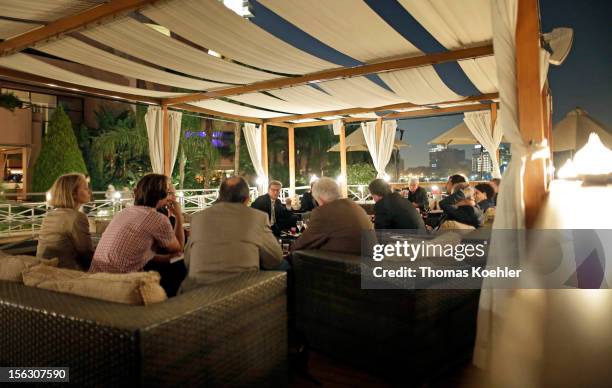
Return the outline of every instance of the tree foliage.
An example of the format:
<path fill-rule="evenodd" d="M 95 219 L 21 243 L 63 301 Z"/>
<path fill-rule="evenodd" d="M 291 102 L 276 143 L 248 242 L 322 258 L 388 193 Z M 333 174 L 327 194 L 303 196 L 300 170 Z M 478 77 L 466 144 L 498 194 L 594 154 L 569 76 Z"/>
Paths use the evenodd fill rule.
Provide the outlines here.
<path fill-rule="evenodd" d="M 347 169 L 348 184 L 352 185 L 359 184 L 367 185 L 376 177 L 377 173 L 374 167 L 371 163 L 358 163 L 350 165 Z"/>
<path fill-rule="evenodd" d="M 148 146 L 148 139 L 144 117 L 147 110 L 143 107 L 138 107 L 135 114 L 132 110 L 127 110 L 117 113 L 104 109 L 96 112 L 99 128 L 99 135 L 92 138 L 90 154 L 94 180 L 96 189 L 102 189 L 109 184 L 117 186 L 133 186 L 138 179 L 147 172 L 151 170 Z"/>
<path fill-rule="evenodd" d="M 33 169 L 33 185 L 32 187 L 35 192 L 44 192 L 48 190 L 57 178 L 63 174 L 75 172 L 87 174 L 87 169 L 68 116 L 60 104 L 55 110 L 50 120 L 48 132 L 43 141 L 42 147 Z"/>
<path fill-rule="evenodd" d="M 12 112 L 16 109 L 22 108 L 23 106 L 23 102 L 13 93 L 4 93 L 0 94 L 0 107 L 8 110 Z"/>

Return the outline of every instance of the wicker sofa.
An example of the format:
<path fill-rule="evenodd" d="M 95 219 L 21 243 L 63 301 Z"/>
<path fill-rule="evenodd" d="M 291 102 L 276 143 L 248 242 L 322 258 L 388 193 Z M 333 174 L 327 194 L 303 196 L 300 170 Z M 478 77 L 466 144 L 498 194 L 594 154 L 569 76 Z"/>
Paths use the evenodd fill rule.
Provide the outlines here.
<path fill-rule="evenodd" d="M 0 366 L 69 366 L 70 383 L 82 386 L 231 386 L 260 385 L 277 386 L 287 384 L 287 347 L 286 274 L 278 272 L 247 273 L 215 285 L 199 288 L 163 302 L 148 306 L 132 306 L 113 303 L 29 287 L 13 282 L 0 281 Z"/>
<path fill-rule="evenodd" d="M 312 250 L 293 252 L 295 291 L 296 321 L 298 329 L 305 337 L 310 347 L 361 368 L 381 375 L 404 386 L 418 385 L 447 371 L 457 364 L 470 359 L 474 343 L 479 290 L 465 290 L 423 289 L 419 290 L 385 289 L 370 290 L 361 288 L 360 258 L 356 256 Z"/>

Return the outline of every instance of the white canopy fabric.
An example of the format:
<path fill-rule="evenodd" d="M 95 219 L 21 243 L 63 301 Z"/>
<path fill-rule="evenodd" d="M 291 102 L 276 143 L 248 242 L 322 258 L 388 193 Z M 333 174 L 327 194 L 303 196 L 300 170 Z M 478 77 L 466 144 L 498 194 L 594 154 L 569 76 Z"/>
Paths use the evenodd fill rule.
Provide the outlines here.
<path fill-rule="evenodd" d="M 598 134 L 603 144 L 608 148 L 612 148 L 612 133 L 608 130 L 600 123 L 593 119 L 587 112 L 580 108 L 576 108 L 568 113 L 564 118 L 553 127 L 553 139 L 552 150 L 556 152 L 563 151 L 577 151 L 585 145 L 591 132 L 594 132 Z"/>
<path fill-rule="evenodd" d="M 99 80 L 78 74 L 47 63 L 32 56 L 25 54 L 18 53 L 10 56 L 0 57 L 0 66 L 6 67 L 12 69 L 42 76 L 47 78 L 104 90 L 114 92 L 125 93 L 150 97 L 161 98 L 181 96 L 185 94 L 154 91 L 119 85 Z"/>
<path fill-rule="evenodd" d="M 177 75 L 137 63 L 99 49 L 81 41 L 71 37 L 70 36 L 36 48 L 39 50 L 74 62 L 134 78 L 186 89 L 197 90 L 204 90 L 216 87 L 223 86 L 223 84 L 215 83 Z"/>
<path fill-rule="evenodd" d="M 316 89 L 313 87 L 306 85 L 269 91 L 271 94 L 293 104 L 305 104 L 312 107 L 316 107 L 317 111 L 323 111 L 345 109 L 350 107 L 351 105 L 345 102 L 340 101 L 327 93 Z"/>
<path fill-rule="evenodd" d="M 255 106 L 262 106 L 274 110 L 296 114 L 302 114 L 322 111 L 318 105 L 311 105 L 307 103 L 293 103 L 261 93 L 250 93 L 237 96 L 232 96 L 230 99 Z"/>
<path fill-rule="evenodd" d="M 491 0 L 466 0 L 462 1 L 450 0 L 426 0 L 422 1 L 406 0 L 397 1 L 439 42 L 447 49 L 457 49 L 491 41 L 492 33 Z"/>
<path fill-rule="evenodd" d="M 124 18 L 81 32 L 86 36 L 105 45 L 121 51 L 135 57 L 160 66 L 178 71 L 182 73 L 219 82 L 238 83 L 250 83 L 278 77 L 274 75 L 232 63 L 206 53 L 165 35 L 156 30 L 130 18 Z"/>
<path fill-rule="evenodd" d="M 466 112 L 464 115 L 464 122 L 477 140 L 488 151 L 492 164 L 492 169 L 491 173 L 494 178 L 501 178 L 501 174 L 500 169 L 497 152 L 502 138 L 502 131 L 497 120 L 492 131 L 491 115 L 491 111 L 478 111 L 476 112 Z"/>
<path fill-rule="evenodd" d="M 409 102 L 416 104 L 428 104 L 447 101 L 454 101 L 462 99 L 463 97 L 453 92 L 440 78 L 432 66 L 423 67 L 383 73 L 380 74 L 380 78 L 399 96 Z"/>
<path fill-rule="evenodd" d="M 202 101 L 196 102 L 189 104 L 199 107 L 225 113 L 258 118 L 272 118 L 286 116 L 286 114 L 275 113 L 236 104 L 220 100 L 206 100 Z"/>
<path fill-rule="evenodd" d="M 318 85 L 333 97 L 353 107 L 362 107 L 367 108 L 400 103 L 406 101 L 395 94 L 377 85 L 365 77 L 356 77 L 352 78 L 323 82 Z"/>
<path fill-rule="evenodd" d="M 421 53 L 416 47 L 406 40 L 380 17 L 363 1 L 345 0 L 311 0 L 307 1 L 295 0 L 259 0 L 262 4 L 294 25 L 320 41 L 353 58 L 366 62 L 392 57 L 416 55 Z"/>
<path fill-rule="evenodd" d="M 164 161 L 165 157 L 163 143 L 163 112 L 161 108 L 156 106 L 149 106 L 145 115 L 145 122 L 147 129 L 149 148 L 149 152 L 152 168 L 154 173 L 160 174 L 164 174 Z M 177 157 L 180 142 L 181 126 L 182 112 L 168 111 L 168 117 L 169 121 L 171 170 L 169 174 L 171 177 Z"/>
<path fill-rule="evenodd" d="M 384 121 L 382 126 L 379 143 L 376 140 L 376 122 L 372 122 L 362 123 L 361 126 L 367 147 L 373 160 L 374 166 L 377 171 L 377 178 L 384 178 L 386 166 L 389 162 L 393 149 L 397 125 L 397 121 Z"/>
<path fill-rule="evenodd" d="M 18 1 L 4 0 L 0 2 L 0 15 L 12 18 L 25 20 L 38 21 L 44 24 L 68 16 L 73 15 L 86 10 L 104 2 L 103 0 L 36 0 Z"/>
<path fill-rule="evenodd" d="M 345 138 L 347 152 L 369 152 L 368 146 L 366 142 L 362 128 L 359 128 L 353 132 Z M 398 139 L 397 140 L 394 135 L 392 150 L 399 150 L 405 147 L 410 147 L 410 144 Z M 340 152 L 340 144 L 338 143 L 334 145 L 334 146 L 327 150 L 327 152 Z"/>
<path fill-rule="evenodd" d="M 261 127 L 251 123 L 245 123 L 243 127 L 243 131 L 249 154 L 256 173 L 259 178 L 261 178 L 261 187 L 262 189 L 267 186 L 267 181 L 268 177 L 266 176 L 262 161 L 262 131 Z"/>
<path fill-rule="evenodd" d="M 473 59 L 469 59 L 458 61 L 459 64 L 468 77 L 482 93 L 493 93 L 497 92 L 498 88 L 496 72 L 497 72 L 494 55 L 488 57 L 484 57 Z"/>
<path fill-rule="evenodd" d="M 170 2 L 161 2 L 154 4 L 142 11 L 144 15 L 184 37 L 201 46 L 215 51 L 231 59 L 262 69 L 288 74 L 303 74 L 336 67 L 337 65 L 318 58 L 300 50 L 279 39 L 236 14 L 227 8 L 219 0 L 202 0 L 197 2 L 190 0 L 175 0 Z"/>

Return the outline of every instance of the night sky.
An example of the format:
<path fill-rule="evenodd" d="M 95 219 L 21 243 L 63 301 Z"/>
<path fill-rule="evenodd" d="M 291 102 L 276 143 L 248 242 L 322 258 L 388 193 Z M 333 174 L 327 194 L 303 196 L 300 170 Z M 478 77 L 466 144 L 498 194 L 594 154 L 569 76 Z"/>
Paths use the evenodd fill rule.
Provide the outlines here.
<path fill-rule="evenodd" d="M 542 24 L 542 32 L 548 32 L 557 27 L 570 27 L 574 29 L 574 41 L 572 49 L 565 62 L 560 66 L 550 66 L 548 77 L 553 97 L 553 122 L 555 123 L 563 119 L 567 112 L 578 106 L 586 110 L 590 115 L 612 131 L 612 0 L 540 0 Z M 463 114 L 443 117 L 405 120 L 399 121 L 399 127 L 407 130 L 403 138 L 413 145 L 401 153 L 406 167 L 428 165 L 428 141 L 461 122 Z M 472 152 L 466 152 L 467 157 Z"/>

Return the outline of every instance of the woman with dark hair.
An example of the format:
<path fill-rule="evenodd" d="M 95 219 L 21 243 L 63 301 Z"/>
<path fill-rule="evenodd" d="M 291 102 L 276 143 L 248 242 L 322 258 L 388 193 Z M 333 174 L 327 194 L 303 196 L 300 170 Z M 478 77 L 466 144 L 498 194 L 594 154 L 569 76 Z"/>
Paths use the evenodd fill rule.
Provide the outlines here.
<path fill-rule="evenodd" d="M 123 210 L 114 217 L 100 239 L 91 264 L 90 272 L 103 272 L 118 273 L 137 272 L 142 270 L 146 263 L 153 259 L 163 262 L 168 262 L 170 258 L 183 252 L 184 236 L 182 214 L 179 204 L 167 198 L 170 182 L 166 176 L 158 174 L 149 174 L 142 177 L 135 188 L 134 197 L 134 205 Z M 176 218 L 176 222 L 174 230 L 167 216 L 156 211 L 162 207 L 167 207 L 169 214 Z M 164 248 L 170 255 L 155 255 L 155 251 L 160 248 Z"/>
<path fill-rule="evenodd" d="M 474 198 L 476 202 L 478 207 L 484 212 L 486 212 L 488 208 L 495 207 L 493 200 L 494 195 L 495 197 L 495 189 L 488 183 L 480 183 L 475 186 L 475 194 Z"/>

